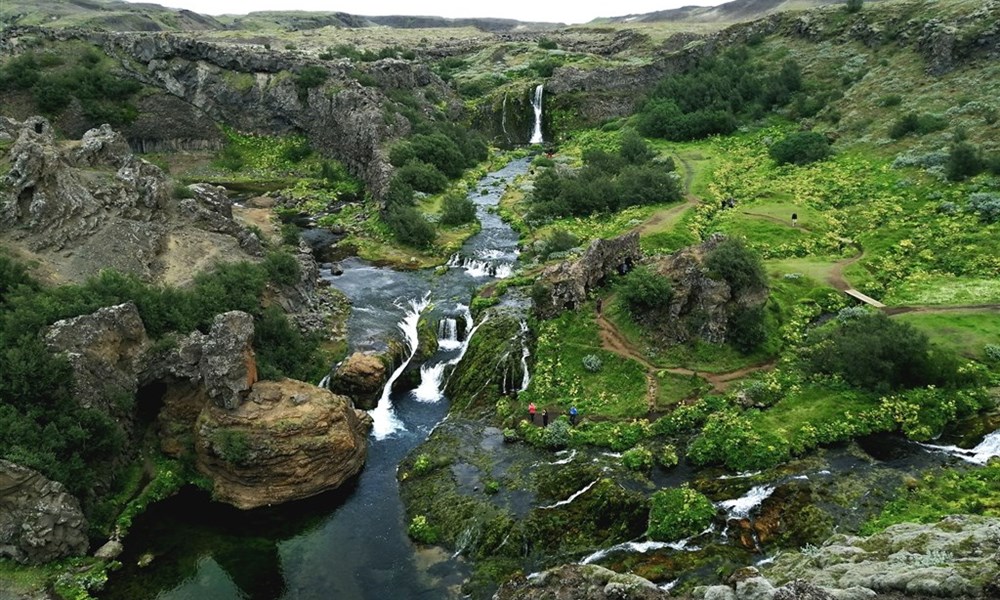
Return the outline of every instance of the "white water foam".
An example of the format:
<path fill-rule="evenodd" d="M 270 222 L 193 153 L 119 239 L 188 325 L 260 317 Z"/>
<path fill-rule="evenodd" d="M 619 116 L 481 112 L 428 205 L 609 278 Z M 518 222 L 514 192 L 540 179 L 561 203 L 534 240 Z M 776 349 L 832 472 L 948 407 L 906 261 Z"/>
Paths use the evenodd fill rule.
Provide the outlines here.
<path fill-rule="evenodd" d="M 564 465 L 569 463 L 573 461 L 576 455 L 576 451 L 574 448 L 568 457 L 558 460 L 549 462 L 543 464 L 550 465 Z"/>
<path fill-rule="evenodd" d="M 968 462 L 979 465 L 986 465 L 989 459 L 1000 455 L 1000 429 L 987 435 L 978 445 L 971 449 L 965 449 L 955 446 L 943 446 L 927 444 L 919 444 L 923 447 L 933 451 L 945 453 L 956 457 Z"/>
<path fill-rule="evenodd" d="M 492 262 L 488 260 L 477 258 L 464 258 L 458 254 L 454 254 L 445 265 L 450 268 L 463 268 L 469 276 L 477 278 L 490 277 L 501 279 L 508 278 L 513 275 L 513 264 L 506 262 Z"/>
<path fill-rule="evenodd" d="M 532 104 L 535 120 L 532 135 L 529 142 L 531 144 L 539 144 L 543 143 L 542 123 L 543 105 L 542 107 L 543 97 L 543 84 L 539 84 L 535 89 L 532 100 Z"/>
<path fill-rule="evenodd" d="M 644 554 L 653 551 L 663 549 L 669 549 L 691 551 L 695 551 L 700 549 L 700 547 L 690 545 L 691 538 L 687 538 L 676 542 L 660 542 L 656 541 L 634 542 L 628 542 L 616 545 L 609 548 L 597 551 L 589 555 L 580 561 L 580 564 L 590 564 L 600 560 L 613 553 L 621 552 L 636 553 L 640 553 Z"/>
<path fill-rule="evenodd" d="M 486 318 L 477 325 L 472 326 L 473 320 L 467 306 L 460 305 L 465 313 L 467 334 L 464 340 L 460 342 L 458 347 L 459 351 L 457 355 L 449 360 L 439 362 L 432 365 L 424 364 L 421 368 L 421 382 L 413 392 L 414 398 L 421 402 L 437 402 L 443 397 L 443 388 L 442 384 L 446 368 L 455 366 L 464 358 L 474 334 L 482 324 L 486 322 Z"/>
<path fill-rule="evenodd" d="M 751 511 L 757 507 L 774 492 L 775 487 L 767 485 L 753 486 L 744 496 L 739 498 L 717 502 L 716 506 L 726 511 L 729 519 L 737 519 L 748 518 Z"/>
<path fill-rule="evenodd" d="M 571 503 L 580 496 L 588 491 L 596 484 L 598 483 L 599 479 L 592 482 L 566 499 L 555 503 L 555 504 L 539 507 L 541 509 L 551 509 L 566 505 Z"/>
<path fill-rule="evenodd" d="M 758 475 L 762 473 L 762 471 L 756 471 L 754 472 L 743 472 L 732 475 L 720 475 L 716 480 L 726 480 L 746 478 L 752 477 Z"/>
<path fill-rule="evenodd" d="M 406 429 L 396 415 L 390 399 L 392 385 L 398 378 L 411 361 L 419 343 L 417 327 L 421 313 L 426 309 L 429 304 L 430 293 L 428 291 L 421 300 L 409 300 L 410 309 L 406 311 L 402 320 L 397 326 L 403 334 L 409 351 L 408 355 L 401 365 L 393 372 L 383 389 L 382 394 L 375 408 L 369 412 L 373 420 L 372 432 L 376 440 L 382 440 L 394 433 Z"/>
<path fill-rule="evenodd" d="M 445 317 L 440 320 L 438 328 L 438 348 L 445 350 L 453 350 L 461 347 L 461 342 L 458 337 L 457 319 L 450 317 Z"/>

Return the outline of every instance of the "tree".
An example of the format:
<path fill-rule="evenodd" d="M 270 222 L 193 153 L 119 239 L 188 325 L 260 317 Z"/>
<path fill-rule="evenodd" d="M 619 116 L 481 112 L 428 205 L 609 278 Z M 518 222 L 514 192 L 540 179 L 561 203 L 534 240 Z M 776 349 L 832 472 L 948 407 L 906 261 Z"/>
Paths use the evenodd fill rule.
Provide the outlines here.
<path fill-rule="evenodd" d="M 424 249 L 433 242 L 436 236 L 434 228 L 419 211 L 412 207 L 402 206 L 394 206 L 389 209 L 385 217 L 386 223 L 395 236 L 401 243 Z"/>
<path fill-rule="evenodd" d="M 845 7 L 845 10 L 849 13 L 857 13 L 862 9 L 863 5 L 863 0 L 847 0 Z"/>
<path fill-rule="evenodd" d="M 634 129 L 627 129 L 622 133 L 621 146 L 619 154 L 628 164 L 637 165 L 648 163 L 656 156 L 656 152 L 650 148 L 646 141 Z"/>
<path fill-rule="evenodd" d="M 644 266 L 639 266 L 626 275 L 620 293 L 621 297 L 633 318 L 639 320 L 646 318 L 652 313 L 659 311 L 668 307 L 673 295 L 672 287 L 670 279 L 654 272 Z"/>

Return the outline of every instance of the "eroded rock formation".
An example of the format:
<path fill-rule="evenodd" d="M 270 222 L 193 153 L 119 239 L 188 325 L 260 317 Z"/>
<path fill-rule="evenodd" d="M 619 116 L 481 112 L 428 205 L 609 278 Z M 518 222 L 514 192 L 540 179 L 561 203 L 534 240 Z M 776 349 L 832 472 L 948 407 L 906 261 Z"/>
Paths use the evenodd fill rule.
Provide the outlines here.
<path fill-rule="evenodd" d="M 66 491 L 62 484 L 50 480 L 34 470 L 0 459 L 0 558 L 9 558 L 21 563 L 39 564 L 70 556 L 82 555 L 88 550 L 87 524 L 77 499 Z"/>
<path fill-rule="evenodd" d="M 494 600 L 605 600 L 618 599 L 641 600 L 654 600 L 670 598 L 670 594 L 643 578 L 633 574 L 623 574 L 595 565 L 566 565 L 528 576 L 518 576 L 501 586 L 493 597 Z"/>
<path fill-rule="evenodd" d="M 352 408 L 349 399 L 306 383 L 287 379 L 279 382 L 261 381 L 254 386 L 246 402 L 234 410 L 225 410 L 213 405 L 206 406 L 197 421 L 197 467 L 213 480 L 215 498 L 245 509 L 270 505 L 311 496 L 337 487 L 360 470 L 364 463 L 371 420 L 367 414 Z"/>
<path fill-rule="evenodd" d="M 383 360 L 377 356 L 360 352 L 356 352 L 342 362 L 331 377 L 330 382 L 330 388 L 333 392 L 345 395 L 353 399 L 355 406 L 362 409 L 371 409 L 375 407 L 389 375 L 387 367 Z"/>
<path fill-rule="evenodd" d="M 196 185 L 193 199 L 178 201 L 172 197 L 169 179 L 159 168 L 132 154 L 124 138 L 106 125 L 86 132 L 79 145 L 58 143 L 49 122 L 40 117 L 33 117 L 20 124 L 5 118 L 2 131 L 16 140 L 10 150 L 11 167 L 0 185 L 0 238 L 26 254 L 42 259 L 53 281 L 81 281 L 105 268 L 135 274 L 146 280 L 179 283 L 190 280 L 194 271 L 215 261 L 235 260 L 261 254 L 260 244 L 254 235 L 234 223 L 227 199 Z"/>
<path fill-rule="evenodd" d="M 586 301 L 589 292 L 602 284 L 610 275 L 627 273 L 641 258 L 638 233 L 633 232 L 616 238 L 594 240 L 579 259 L 564 262 L 548 267 L 543 271 L 540 280 L 548 291 L 548 302 L 540 303 L 536 308 L 541 316 L 550 317 L 564 310 L 574 309 Z"/>

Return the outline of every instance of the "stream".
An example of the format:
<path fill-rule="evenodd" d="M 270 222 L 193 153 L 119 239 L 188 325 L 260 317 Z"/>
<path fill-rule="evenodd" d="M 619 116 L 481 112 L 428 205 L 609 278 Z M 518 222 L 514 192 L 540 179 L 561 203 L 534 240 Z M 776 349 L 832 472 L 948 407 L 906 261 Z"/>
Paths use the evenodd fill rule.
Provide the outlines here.
<path fill-rule="evenodd" d="M 422 367 L 422 383 L 417 389 L 401 393 L 386 392 L 372 413 L 374 424 L 364 471 L 338 490 L 313 498 L 273 508 L 242 511 L 211 501 L 208 495 L 192 488 L 156 505 L 135 520 L 120 558 L 124 568 L 113 574 L 101 598 L 109 600 L 256 599 L 330 599 L 439 598 L 460 597 L 459 588 L 469 573 L 465 563 L 439 549 L 419 549 L 409 541 L 396 476 L 397 465 L 447 415 L 448 407 L 442 389 L 446 367 L 460 361 L 474 328 L 467 308 L 475 288 L 491 280 L 510 276 L 516 267 L 518 235 L 490 210 L 517 176 L 527 171 L 531 158 L 521 158 L 482 178 L 469 193 L 483 227 L 448 261 L 447 270 L 402 272 L 350 258 L 342 262 L 343 275 L 323 275 L 353 302 L 347 330 L 352 350 L 385 350 L 389 339 L 403 337 L 413 349 L 419 315 L 432 318 L 442 336 L 439 352 Z"/>

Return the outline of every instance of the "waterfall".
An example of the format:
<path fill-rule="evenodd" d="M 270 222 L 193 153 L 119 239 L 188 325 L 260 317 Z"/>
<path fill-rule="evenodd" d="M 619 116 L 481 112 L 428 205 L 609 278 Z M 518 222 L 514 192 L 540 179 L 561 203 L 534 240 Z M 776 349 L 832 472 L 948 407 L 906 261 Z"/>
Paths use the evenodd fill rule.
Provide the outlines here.
<path fill-rule="evenodd" d="M 491 277 L 499 279 L 509 278 L 513 273 L 513 264 L 506 262 L 490 262 L 490 260 L 478 258 L 465 258 L 456 253 L 449 260 L 445 265 L 450 268 L 463 268 L 470 277 Z"/>
<path fill-rule="evenodd" d="M 502 114 L 501 121 L 502 131 L 504 136 L 508 143 L 510 142 L 510 137 L 506 126 L 507 120 L 506 113 L 507 109 L 508 93 L 505 91 L 502 104 Z"/>
<path fill-rule="evenodd" d="M 521 320 L 520 326 L 521 324 L 522 344 L 522 356 L 521 360 L 522 372 L 523 373 L 521 386 L 518 391 L 519 393 L 524 391 L 528 388 L 530 381 L 529 369 L 527 360 L 530 355 L 530 351 L 527 338 L 528 328 L 526 321 Z"/>
<path fill-rule="evenodd" d="M 415 399 L 422 402 L 435 402 L 441 399 L 443 391 L 442 384 L 446 368 L 455 366 L 461 362 L 475 333 L 481 325 L 488 320 L 484 318 L 479 324 L 472 327 L 473 321 L 468 307 L 461 305 L 466 314 L 467 334 L 464 340 L 459 343 L 459 352 L 455 357 L 430 365 L 426 364 L 421 367 L 421 381 L 419 385 L 413 392 Z"/>
<path fill-rule="evenodd" d="M 539 507 L 539 509 L 550 509 L 569 504 L 588 491 L 601 480 L 597 479 L 592 482 L 580 490 L 571 495 L 569 498 L 557 502 L 551 505 L 543 506 Z"/>
<path fill-rule="evenodd" d="M 927 444 L 919 444 L 923 447 L 933 451 L 946 453 L 971 463 L 979 465 L 986 465 L 990 458 L 1000 456 L 1000 429 L 985 436 L 983 440 L 978 445 L 971 449 L 965 449 L 955 446 L 942 446 Z"/>
<path fill-rule="evenodd" d="M 451 350 L 458 349 L 462 343 L 458 340 L 457 325 L 457 321 L 455 318 L 445 317 L 440 320 L 438 328 L 438 348 L 445 350 Z"/>
<path fill-rule="evenodd" d="M 328 373 L 327 375 L 323 377 L 319 383 L 316 385 L 321 388 L 328 389 L 329 384 L 331 377 L 332 376 Z"/>
<path fill-rule="evenodd" d="M 417 349 L 419 341 L 417 328 L 420 316 L 429 304 L 430 292 L 427 292 L 421 300 L 409 300 L 410 309 L 406 311 L 402 320 L 397 326 L 403 334 L 408 348 L 408 355 L 402 363 L 392 374 L 383 389 L 381 397 L 374 409 L 369 412 L 373 420 L 373 427 L 372 432 L 377 440 L 383 439 L 396 432 L 404 429 L 403 425 L 396 415 L 391 403 L 390 397 L 393 383 L 397 380 L 412 359 Z"/>
<path fill-rule="evenodd" d="M 534 112 L 534 126 L 532 135 L 529 144 L 539 144 L 543 143 L 542 124 L 542 110 L 543 88 L 543 84 L 539 84 L 535 89 L 534 95 L 532 101 L 532 105 Z"/>
<path fill-rule="evenodd" d="M 644 554 L 648 552 L 663 549 L 667 549 L 691 551 L 696 551 L 701 548 L 697 546 L 689 546 L 691 537 L 677 542 L 659 542 L 655 541 L 637 542 L 628 542 L 616 545 L 606 549 L 596 551 L 582 559 L 579 563 L 586 565 L 600 560 L 613 553 L 618 552 L 640 553 Z"/>
<path fill-rule="evenodd" d="M 716 506 L 726 511 L 728 519 L 737 519 L 748 518 L 751 511 L 757 507 L 774 492 L 775 486 L 760 485 L 752 488 L 743 496 L 739 498 L 717 502 Z"/>

